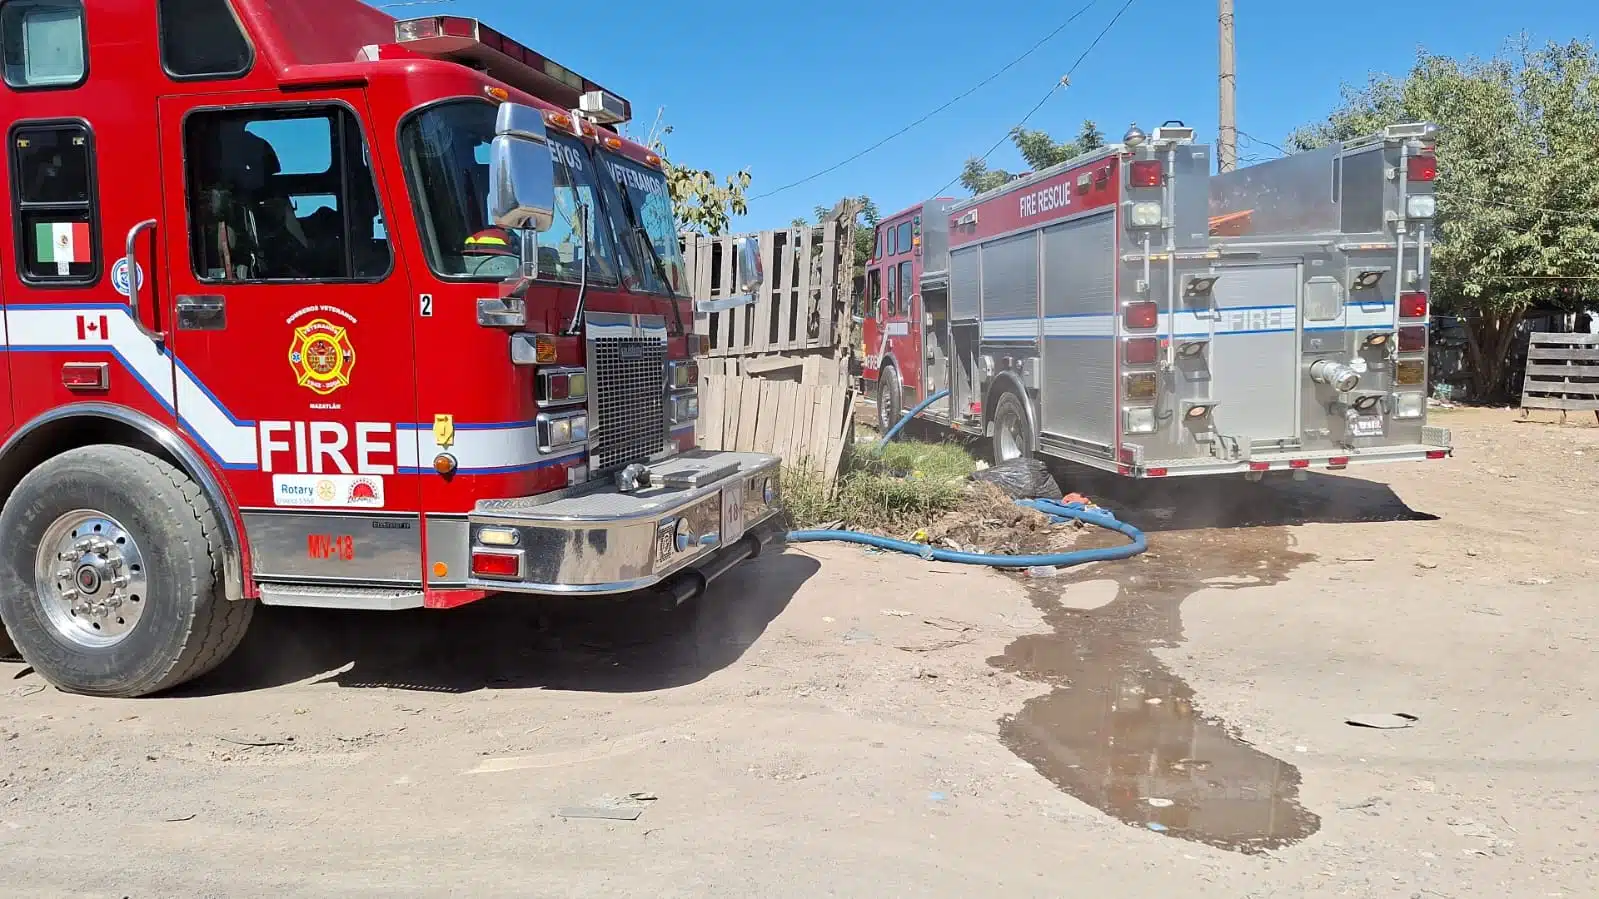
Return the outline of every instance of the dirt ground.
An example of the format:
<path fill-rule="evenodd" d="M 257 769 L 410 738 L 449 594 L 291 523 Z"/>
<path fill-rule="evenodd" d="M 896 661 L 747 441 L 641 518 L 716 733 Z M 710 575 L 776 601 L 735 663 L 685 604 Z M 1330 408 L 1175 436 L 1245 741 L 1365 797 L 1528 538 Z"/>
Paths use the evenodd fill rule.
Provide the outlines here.
<path fill-rule="evenodd" d="M 19 665 L 0 665 L 0 894 L 8 896 L 1064 896 L 1580 897 L 1599 882 L 1595 692 L 1599 687 L 1599 427 L 1515 423 L 1510 412 L 1466 410 L 1435 416 L 1456 433 L 1457 457 L 1444 462 L 1367 468 L 1277 486 L 1164 484 L 1136 492 L 1062 475 L 1062 487 L 1095 495 L 1150 532 L 1147 555 L 1037 581 L 831 545 L 797 545 L 733 572 L 692 613 L 617 615 L 607 608 L 499 600 L 452 612 L 387 615 L 265 609 L 242 652 L 216 675 L 172 697 L 103 702 L 56 693 Z M 1417 716 L 1402 729 L 1355 728 L 1346 719 L 1385 712 Z"/>

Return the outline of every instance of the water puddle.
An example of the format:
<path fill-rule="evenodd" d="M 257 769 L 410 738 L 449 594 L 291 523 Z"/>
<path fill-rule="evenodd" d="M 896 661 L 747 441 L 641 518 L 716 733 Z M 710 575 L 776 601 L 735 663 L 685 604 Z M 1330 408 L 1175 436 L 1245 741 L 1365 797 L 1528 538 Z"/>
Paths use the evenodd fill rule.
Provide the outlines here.
<path fill-rule="evenodd" d="M 1155 656 L 1153 649 L 1183 641 L 1180 604 L 1200 589 L 1239 589 L 1277 583 L 1311 555 L 1292 551 L 1285 527 L 1170 531 L 1151 536 L 1152 550 L 1132 560 L 1095 566 L 1078 574 L 1033 583 L 1034 602 L 1054 632 L 1021 637 L 990 663 L 1021 677 L 1056 687 L 1002 722 L 1001 737 L 1007 746 L 1070 795 L 1130 825 L 1232 851 L 1254 854 L 1290 845 L 1319 830 L 1320 817 L 1300 806 L 1298 769 L 1245 743 L 1226 723 L 1197 709 L 1193 691 Z"/>

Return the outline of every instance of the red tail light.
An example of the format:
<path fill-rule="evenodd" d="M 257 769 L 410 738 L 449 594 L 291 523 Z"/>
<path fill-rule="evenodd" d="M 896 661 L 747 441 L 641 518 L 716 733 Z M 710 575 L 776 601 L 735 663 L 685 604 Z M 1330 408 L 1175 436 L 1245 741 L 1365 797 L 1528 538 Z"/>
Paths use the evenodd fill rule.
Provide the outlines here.
<path fill-rule="evenodd" d="M 477 550 L 471 554 L 471 570 L 474 575 L 483 577 L 504 578 L 516 578 L 521 576 L 521 553 L 505 553 Z"/>
<path fill-rule="evenodd" d="M 1266 462 L 1250 462 L 1249 467 L 1250 471 L 1258 472 L 1262 472 L 1270 470 L 1270 463 Z"/>
<path fill-rule="evenodd" d="M 1164 477 L 1168 475 L 1168 469 L 1164 468 L 1151 468 L 1146 470 L 1145 474 L 1149 477 Z"/>
<path fill-rule="evenodd" d="M 1427 327 L 1422 325 L 1400 327 L 1398 334 L 1398 351 L 1403 352 L 1417 352 L 1425 349 L 1427 342 Z"/>
<path fill-rule="evenodd" d="M 1305 469 L 1309 467 L 1309 460 L 1299 459 L 1289 460 L 1289 467 L 1292 469 Z"/>
<path fill-rule="evenodd" d="M 1327 460 L 1329 468 L 1336 469 L 1346 468 L 1349 464 L 1349 457 L 1332 457 Z"/>
<path fill-rule="evenodd" d="M 1400 313 L 1400 318 L 1422 318 L 1428 315 L 1428 295 L 1424 292 L 1408 292 L 1402 294 L 1399 299 Z"/>
<path fill-rule="evenodd" d="M 1430 460 L 1441 460 L 1447 457 L 1447 451 L 1441 450 L 1430 450 L 1426 452 L 1426 458 Z"/>
<path fill-rule="evenodd" d="M 1155 337 L 1139 337 L 1125 340 L 1123 344 L 1124 354 L 1124 363 L 1130 365 L 1146 365 L 1153 364 L 1158 357 L 1158 344 Z"/>
<path fill-rule="evenodd" d="M 1124 321 L 1125 327 L 1133 329 L 1146 329 L 1155 327 L 1158 321 L 1158 307 L 1155 302 L 1131 302 L 1124 307 Z"/>
<path fill-rule="evenodd" d="M 1408 180 L 1414 182 L 1431 182 L 1435 180 L 1437 175 L 1437 160 L 1435 156 L 1416 156 L 1409 159 L 1407 170 Z"/>
<path fill-rule="evenodd" d="M 1133 162 L 1130 167 L 1129 176 L 1131 186 L 1139 188 L 1157 188 L 1161 186 L 1163 181 L 1163 174 L 1162 163 L 1156 160 Z"/>

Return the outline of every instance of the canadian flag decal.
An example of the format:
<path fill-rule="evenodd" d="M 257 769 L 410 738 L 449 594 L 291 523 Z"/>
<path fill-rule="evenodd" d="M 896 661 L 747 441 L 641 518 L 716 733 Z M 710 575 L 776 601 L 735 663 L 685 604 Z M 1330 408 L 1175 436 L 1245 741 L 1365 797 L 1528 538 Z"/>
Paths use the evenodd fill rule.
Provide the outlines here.
<path fill-rule="evenodd" d="M 77 334 L 77 340 L 84 341 L 94 339 L 109 340 L 108 317 L 104 314 L 94 317 L 80 314 L 76 316 Z"/>

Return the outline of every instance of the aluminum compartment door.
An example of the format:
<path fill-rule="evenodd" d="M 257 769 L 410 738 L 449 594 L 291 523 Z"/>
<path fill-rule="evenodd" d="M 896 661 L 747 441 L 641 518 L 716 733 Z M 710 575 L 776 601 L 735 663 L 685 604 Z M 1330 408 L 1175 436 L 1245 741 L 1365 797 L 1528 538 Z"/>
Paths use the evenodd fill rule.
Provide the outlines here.
<path fill-rule="evenodd" d="M 1300 269 L 1298 263 L 1286 265 L 1241 266 L 1216 269 L 1219 276 L 1213 288 L 1215 341 L 1211 349 L 1211 399 L 1219 404 L 1214 416 L 1218 433 L 1256 445 L 1298 441 L 1299 373 L 1298 369 Z"/>
<path fill-rule="evenodd" d="M 1042 398 L 1042 431 L 1050 435 L 1064 437 L 1109 448 L 1114 441 L 1116 345 L 1114 337 L 1116 216 L 1109 212 L 1048 228 L 1044 232 L 1044 346 Z"/>

